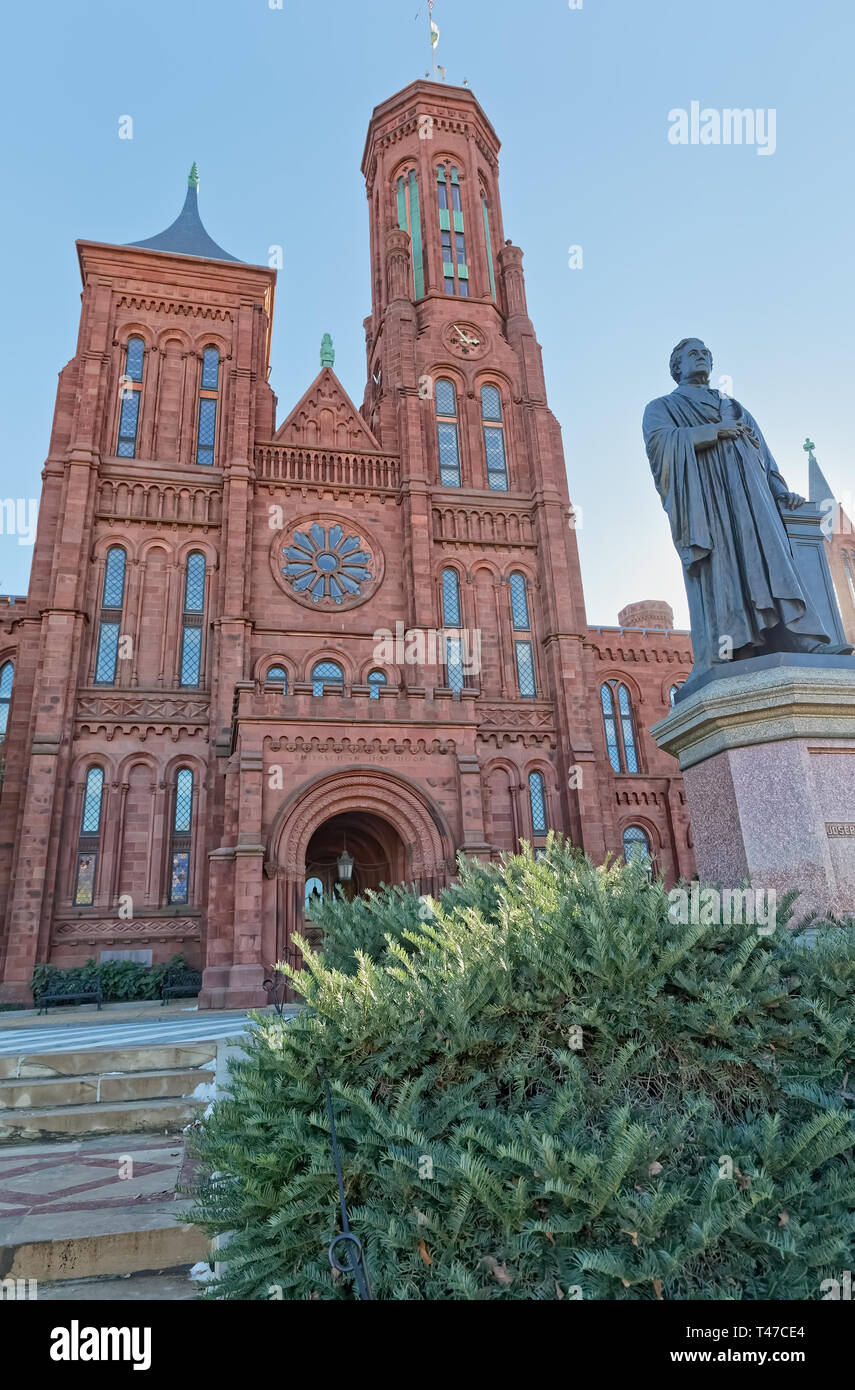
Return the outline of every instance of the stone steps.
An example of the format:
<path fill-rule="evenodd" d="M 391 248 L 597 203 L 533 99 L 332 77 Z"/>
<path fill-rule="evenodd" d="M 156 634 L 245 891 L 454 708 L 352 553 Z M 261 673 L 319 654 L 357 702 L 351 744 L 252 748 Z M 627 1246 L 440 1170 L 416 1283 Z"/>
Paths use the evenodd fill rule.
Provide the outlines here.
<path fill-rule="evenodd" d="M 188 1209 L 190 1202 L 167 1201 L 161 1204 L 147 1203 L 135 1208 L 89 1212 L 72 1216 L 26 1216 L 16 1228 L 3 1233 L 0 1252 L 4 1278 L 34 1279 L 39 1282 L 115 1276 L 189 1266 L 209 1257 L 209 1240 L 198 1227 L 182 1224 L 177 1218 L 180 1211 Z"/>
<path fill-rule="evenodd" d="M 177 1133 L 199 1116 L 204 1108 L 204 1102 L 185 1097 L 93 1104 L 54 1105 L 0 1111 L 0 1144 L 17 1144 L 78 1136 L 102 1134 L 138 1134 L 164 1132 Z"/>
<path fill-rule="evenodd" d="M 209 1243 L 203 1232 L 178 1220 L 192 1202 L 174 1194 L 184 1159 L 183 1129 L 203 1114 L 216 1072 L 217 1042 L 111 1048 L 0 1057 L 0 1267 L 2 1277 L 47 1282 L 110 1278 L 189 1267 L 209 1254 Z"/>
<path fill-rule="evenodd" d="M 98 1075 L 168 1069 L 193 1068 L 213 1063 L 216 1056 L 216 1042 L 206 1042 L 195 1044 L 164 1044 L 148 1046 L 94 1049 L 63 1052 L 13 1055 L 0 1055 L 0 1080 L 54 1076 Z"/>
<path fill-rule="evenodd" d="M 5 1109 L 77 1106 L 155 1099 L 190 1097 L 200 1084 L 210 1084 L 215 1076 L 212 1068 L 185 1069 L 165 1069 L 108 1075 L 94 1073 L 71 1077 L 35 1077 L 27 1080 L 0 1080 L 0 1114 Z"/>
<path fill-rule="evenodd" d="M 179 1131 L 202 1113 L 207 1099 L 194 1095 L 200 1085 L 207 1087 L 214 1079 L 216 1043 L 170 1045 L 0 1057 L 0 1145 L 89 1135 Z"/>

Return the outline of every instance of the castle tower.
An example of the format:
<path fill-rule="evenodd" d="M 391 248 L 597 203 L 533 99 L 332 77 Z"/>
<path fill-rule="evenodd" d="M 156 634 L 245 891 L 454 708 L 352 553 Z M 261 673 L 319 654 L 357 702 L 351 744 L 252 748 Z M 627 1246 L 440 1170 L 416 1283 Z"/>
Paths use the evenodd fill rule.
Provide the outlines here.
<path fill-rule="evenodd" d="M 368 379 L 363 411 L 382 444 L 400 454 L 405 554 L 409 573 L 408 622 L 420 626 L 443 624 L 439 574 L 450 569 L 458 576 L 466 624 L 479 632 L 484 663 L 477 684 L 483 715 L 479 757 L 485 767 L 498 752 L 526 744 L 532 729 L 543 728 L 537 751 L 548 765 L 550 820 L 596 856 L 604 850 L 604 828 L 594 772 L 595 755 L 584 669 L 585 616 L 577 549 L 558 424 L 548 407 L 539 346 L 528 314 L 521 250 L 504 238 L 496 134 L 471 90 L 419 80 L 379 106 L 372 115 L 363 158 L 371 225 L 372 313 L 366 323 Z M 529 835 L 526 769 L 495 766 L 487 776 L 489 805 L 501 805 L 513 838 Z"/>
<path fill-rule="evenodd" d="M 211 771 L 210 731 L 230 724 L 233 687 L 243 672 L 247 606 L 244 561 L 253 439 L 273 431 L 274 399 L 266 381 L 275 273 L 243 264 L 213 242 L 199 219 L 195 165 L 180 216 L 163 234 L 132 246 L 77 242 L 83 289 L 77 351 L 60 376 L 27 604 L 18 625 L 14 696 L 5 740 L 6 774 L 2 803 L 3 998 L 24 1000 L 36 961 L 77 962 L 113 949 L 159 960 L 183 949 L 192 959 L 202 952 L 208 869 L 204 829 L 216 798 Z"/>

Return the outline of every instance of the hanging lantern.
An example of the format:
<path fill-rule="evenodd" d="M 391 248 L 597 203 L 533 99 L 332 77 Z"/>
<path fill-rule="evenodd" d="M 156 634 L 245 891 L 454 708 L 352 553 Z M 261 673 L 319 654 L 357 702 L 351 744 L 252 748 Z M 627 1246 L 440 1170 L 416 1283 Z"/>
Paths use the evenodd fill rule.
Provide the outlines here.
<path fill-rule="evenodd" d="M 338 875 L 339 881 L 343 882 L 347 882 L 351 881 L 354 864 L 354 858 L 350 856 L 345 848 L 337 861 Z"/>

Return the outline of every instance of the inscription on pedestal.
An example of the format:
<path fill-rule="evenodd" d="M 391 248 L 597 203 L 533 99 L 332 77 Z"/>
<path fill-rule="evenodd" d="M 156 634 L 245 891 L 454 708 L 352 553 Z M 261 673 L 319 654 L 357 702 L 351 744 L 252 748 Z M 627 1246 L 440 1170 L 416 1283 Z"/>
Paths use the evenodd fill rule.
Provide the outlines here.
<path fill-rule="evenodd" d="M 826 833 L 829 838 L 855 838 L 855 822 L 826 822 Z"/>

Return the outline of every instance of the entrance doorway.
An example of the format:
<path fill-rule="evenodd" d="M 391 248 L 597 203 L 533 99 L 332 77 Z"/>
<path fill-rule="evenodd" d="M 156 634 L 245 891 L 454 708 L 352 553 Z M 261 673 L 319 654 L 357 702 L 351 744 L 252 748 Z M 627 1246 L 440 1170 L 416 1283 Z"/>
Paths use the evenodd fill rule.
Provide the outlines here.
<path fill-rule="evenodd" d="M 370 812 L 350 811 L 333 816 L 322 824 L 312 835 L 306 850 L 303 914 L 307 925 L 311 920 L 312 902 L 334 897 L 337 887 L 349 901 L 367 890 L 406 881 L 406 856 L 404 844 L 394 827 L 380 816 Z"/>

